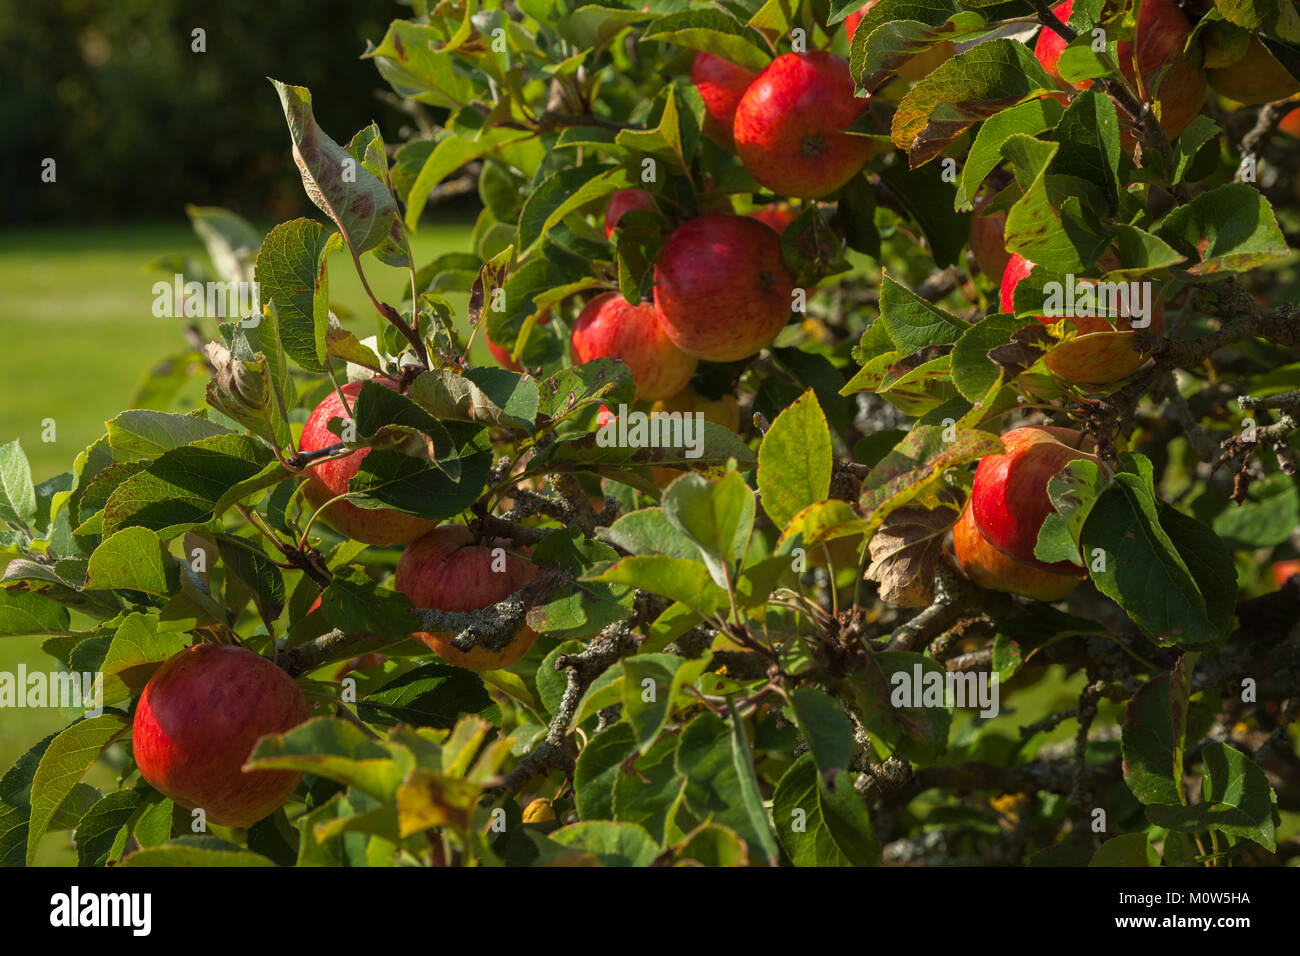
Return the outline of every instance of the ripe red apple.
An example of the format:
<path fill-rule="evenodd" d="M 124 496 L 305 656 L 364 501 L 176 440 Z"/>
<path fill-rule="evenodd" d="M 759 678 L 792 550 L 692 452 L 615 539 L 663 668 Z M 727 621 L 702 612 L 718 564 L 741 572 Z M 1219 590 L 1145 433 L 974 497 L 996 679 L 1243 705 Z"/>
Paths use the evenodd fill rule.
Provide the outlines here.
<path fill-rule="evenodd" d="M 395 589 L 406 595 L 417 608 L 463 612 L 480 610 L 506 598 L 536 576 L 538 569 L 531 561 L 505 551 L 498 569 L 494 568 L 496 542 L 473 544 L 473 535 L 463 525 L 444 525 L 409 544 L 398 562 L 394 583 Z M 455 635 L 441 632 L 418 632 L 414 635 L 447 662 L 476 672 L 507 667 L 523 657 L 537 638 L 537 632 L 523 624 L 509 645 L 497 652 L 478 645 L 466 653 L 450 644 Z"/>
<path fill-rule="evenodd" d="M 901 78 L 913 83 L 923 78 L 955 54 L 955 49 L 951 41 L 943 41 L 929 49 L 915 54 L 901 66 L 897 72 Z M 844 22 L 848 41 L 851 47 L 857 27 L 865 15 L 875 4 L 877 0 L 869 0 L 864 6 L 847 17 Z"/>
<path fill-rule="evenodd" d="M 726 362 L 748 357 L 770 344 L 790 317 L 794 280 L 784 264 L 779 237 L 770 227 L 749 217 L 732 215 L 706 215 L 689 220 L 675 230 L 660 250 L 655 267 L 654 303 L 669 338 L 685 353 L 707 361 Z"/>
<path fill-rule="evenodd" d="M 1035 557 L 1034 550 L 1043 520 L 1054 510 L 1047 492 L 1047 482 L 1069 462 L 1082 459 L 1101 464 L 1090 448 L 1091 441 L 1079 431 L 1051 426 L 1025 426 L 1013 429 L 1001 436 L 1006 453 L 984 456 L 977 467 L 970 498 L 970 507 L 976 527 L 985 540 L 1002 553 L 1040 570 L 1060 575 L 1083 575 L 1083 570 L 1068 561 L 1046 564 Z"/>
<path fill-rule="evenodd" d="M 1005 229 L 1007 214 L 1003 209 L 990 214 L 983 214 L 983 210 L 990 200 L 985 194 L 978 194 L 973 202 L 974 212 L 971 218 L 969 240 L 971 251 L 981 271 L 993 280 L 1000 280 L 1011 257 L 1005 246 Z"/>
<path fill-rule="evenodd" d="M 484 337 L 489 350 L 498 363 L 504 368 L 519 373 L 523 373 L 523 365 L 512 358 L 512 351 L 495 343 L 490 337 L 485 324 L 484 329 Z M 551 319 L 551 313 L 549 307 L 539 317 L 536 322 L 536 326 L 543 326 L 549 323 Z"/>
<path fill-rule="evenodd" d="M 750 211 L 745 215 L 768 225 L 779 235 L 797 218 L 798 210 L 787 202 L 769 204 Z"/>
<path fill-rule="evenodd" d="M 1143 366 L 1146 360 L 1136 347 L 1136 332 L 1132 330 L 1131 315 L 1118 316 L 1114 326 L 1104 315 L 1050 316 L 1038 315 L 1037 319 L 1045 325 L 1052 325 L 1066 317 L 1077 331 L 1074 339 L 1051 350 L 1045 358 L 1046 365 L 1063 380 L 1085 385 L 1105 385 L 1121 380 Z M 1014 312 L 1014 289 L 1031 272 L 1035 264 L 1017 254 L 1012 254 L 1002 277 L 1000 295 L 1002 312 Z M 1149 328 L 1156 333 L 1164 330 L 1164 308 L 1161 300 L 1155 299 L 1152 305 Z"/>
<path fill-rule="evenodd" d="M 632 306 L 619 292 L 607 292 L 593 298 L 583 310 L 573 328 L 571 342 L 573 361 L 577 364 L 603 357 L 620 359 L 628 365 L 635 383 L 637 400 L 654 400 L 674 395 L 688 384 L 696 369 L 697 359 L 682 352 L 666 334 L 654 305 L 648 301 Z"/>
<path fill-rule="evenodd" d="M 844 60 L 826 52 L 779 55 L 749 86 L 737 107 L 733 129 L 737 151 L 748 171 L 763 185 L 780 195 L 813 198 L 827 195 L 847 183 L 878 149 L 872 140 L 843 132 L 867 110 L 870 97 L 854 98 L 854 82 Z"/>
<path fill-rule="evenodd" d="M 1281 588 L 1292 575 L 1300 574 L 1300 559 L 1292 559 L 1275 562 L 1272 566 L 1272 578 L 1275 590 Z"/>
<path fill-rule="evenodd" d="M 648 192 L 642 189 L 625 189 L 615 191 L 611 196 L 606 211 L 604 221 L 604 229 L 607 240 L 611 239 L 614 231 L 618 228 L 618 223 L 624 214 L 633 210 L 655 211 L 657 208 L 653 198 Z"/>
<path fill-rule="evenodd" d="M 1023 563 L 998 550 L 983 537 L 975 523 L 972 511 L 968 504 L 953 529 L 954 553 L 963 572 L 969 579 L 982 587 L 1050 602 L 1060 600 L 1073 591 L 1080 581 L 1078 574 L 1057 574 Z"/>
<path fill-rule="evenodd" d="M 405 544 L 434 527 L 438 523 L 387 508 L 364 509 L 347 500 L 339 500 L 330 504 L 320 517 L 341 534 L 367 544 L 382 546 Z M 364 458 L 371 449 L 361 449 L 340 459 L 322 461 L 310 467 L 303 492 L 304 499 L 315 508 L 348 491 L 349 480 L 356 475 Z M 332 418 L 347 418 L 348 414 L 336 391 L 331 391 L 316 407 L 304 425 L 299 444 L 301 451 L 314 451 L 337 443 L 341 439 L 327 427 Z M 362 387 L 361 381 L 342 385 L 341 390 L 350 404 L 354 403 Z M 388 388 L 396 388 L 390 380 L 375 377 L 374 382 Z"/>
<path fill-rule="evenodd" d="M 1084 80 L 1073 84 L 1065 80 L 1059 73 L 1059 60 L 1067 44 L 1066 40 L 1049 27 L 1043 26 L 1039 32 L 1034 48 L 1035 55 L 1040 64 L 1056 84 L 1067 89 L 1071 87 L 1081 90 L 1090 88 L 1092 80 Z M 1051 10 L 1062 23 L 1067 23 L 1073 11 L 1074 0 L 1063 0 Z"/>
<path fill-rule="evenodd" d="M 1216 92 L 1244 105 L 1256 105 L 1284 99 L 1300 91 L 1300 83 L 1273 56 L 1256 35 L 1252 35 L 1242 57 L 1229 65 L 1205 70 L 1209 84 Z M 1206 54 L 1209 58 L 1214 52 L 1211 46 L 1207 46 Z"/>
<path fill-rule="evenodd" d="M 1294 138 L 1300 139 L 1300 108 L 1292 110 L 1283 116 L 1279 124 L 1278 128 L 1283 132 Z"/>
<path fill-rule="evenodd" d="M 188 809 L 203 808 L 209 822 L 245 828 L 271 813 L 289 799 L 302 774 L 292 771 L 242 769 L 259 738 L 283 733 L 310 718 L 307 702 L 295 681 L 268 659 L 236 645 L 199 644 L 174 656 L 153 674 L 139 700 L 133 720 L 133 750 L 141 775 L 152 787 Z"/>
<path fill-rule="evenodd" d="M 695 57 L 690 72 L 691 80 L 701 95 L 705 108 L 703 132 L 719 145 L 728 150 L 735 149 L 733 127 L 736 110 L 742 96 L 757 75 L 752 71 L 701 50 Z"/>
<path fill-rule="evenodd" d="M 1182 133 L 1200 111 L 1209 92 L 1205 71 L 1186 57 L 1184 50 L 1193 26 L 1174 0 L 1144 0 L 1136 24 L 1133 42 L 1121 41 L 1117 44 L 1118 66 L 1136 90 L 1137 81 L 1133 66 L 1136 47 L 1136 59 L 1148 96 L 1153 95 L 1159 105 L 1162 129 L 1171 141 Z M 1121 142 L 1130 151 L 1135 144 L 1134 133 L 1124 126 L 1121 130 Z"/>

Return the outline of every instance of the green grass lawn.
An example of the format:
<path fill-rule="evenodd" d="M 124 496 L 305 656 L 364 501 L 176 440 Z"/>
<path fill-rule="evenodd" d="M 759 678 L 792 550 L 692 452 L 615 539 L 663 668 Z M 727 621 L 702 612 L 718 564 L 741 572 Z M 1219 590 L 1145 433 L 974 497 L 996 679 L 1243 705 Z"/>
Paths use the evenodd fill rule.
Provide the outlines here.
<path fill-rule="evenodd" d="M 152 285 L 163 276 L 144 267 L 167 252 L 203 258 L 203 248 L 186 221 L 165 224 L 137 224 L 81 229 L 66 227 L 0 232 L 0 366 L 0 444 L 20 438 L 37 483 L 69 469 L 79 451 L 103 434 L 105 421 L 123 410 L 140 377 L 162 359 L 187 349 L 180 320 L 152 316 Z M 52 709 L 0 712 L 0 773 L 41 738 L 66 726 L 73 716 Z M 374 332 L 373 312 L 348 255 L 339 252 L 330 261 L 330 299 L 355 314 L 355 328 L 363 337 Z M 468 249 L 470 223 L 425 227 L 412 242 L 418 265 L 442 253 Z M 0 671 L 14 672 L 21 661 L 30 670 L 50 671 L 60 666 L 41 651 L 42 637 L 0 639 Z M 408 274 L 385 267 L 368 255 L 363 261 L 375 295 L 397 302 Z M 37 862 L 47 864 L 76 864 L 67 832 L 46 836 Z M 85 778 L 88 783 L 112 789 L 114 772 L 101 760 Z M 183 397 L 192 403 L 201 397 L 203 382 L 195 379 Z M 43 420 L 55 420 L 55 442 L 42 442 Z M 463 308 L 463 296 L 452 301 Z"/>
<path fill-rule="evenodd" d="M 0 232 L 0 336 L 4 374 L 0 379 L 0 443 L 20 438 L 38 482 L 69 469 L 77 453 L 103 433 L 103 422 L 123 410 L 139 378 L 162 359 L 187 349 L 181 320 L 152 316 L 153 284 L 164 276 L 144 267 L 155 258 L 173 251 L 201 258 L 204 250 L 186 221 L 174 224 L 136 224 L 84 229 L 58 228 Z M 358 334 L 372 335 L 374 314 L 347 253 L 336 253 L 330 260 L 330 299 L 354 313 Z M 470 223 L 441 226 L 426 224 L 412 242 L 418 265 L 439 254 L 468 249 Z M 362 259 L 376 296 L 396 302 L 407 279 L 407 273 L 384 266 L 368 255 Z M 55 420 L 55 442 L 42 442 L 44 420 Z M 197 381 L 186 395 L 193 402 L 202 392 Z"/>

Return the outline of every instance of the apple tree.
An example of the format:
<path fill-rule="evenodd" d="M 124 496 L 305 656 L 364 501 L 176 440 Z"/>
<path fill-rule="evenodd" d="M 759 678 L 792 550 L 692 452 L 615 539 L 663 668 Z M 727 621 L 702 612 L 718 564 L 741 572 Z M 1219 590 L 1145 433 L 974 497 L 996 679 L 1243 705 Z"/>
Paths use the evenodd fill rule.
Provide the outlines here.
<path fill-rule="evenodd" d="M 17 442 L 0 448 L 1 634 L 39 634 L 68 675 L 97 675 L 101 703 L 29 749 L 0 780 L 0 859 L 22 865 L 52 831 L 74 841 L 80 864 L 876 865 L 880 863 L 1278 865 L 1300 853 L 1300 766 L 1294 722 L 1300 673 L 1300 580 L 1274 578 L 1300 545 L 1295 446 L 1300 393 L 1296 236 L 1300 22 L 1291 3 L 1151 0 L 842 0 L 418 1 L 363 53 L 413 117 L 399 135 L 321 129 L 309 90 L 276 79 L 256 108 L 283 111 L 292 160 L 318 213 L 260 232 L 224 209 L 190 209 L 211 261 L 184 267 L 187 281 L 259 290 L 256 310 L 184 311 L 192 348 L 147 375 L 132 402 L 62 475 L 35 486 Z M 418 262 L 409 239 L 448 196 L 469 192 L 483 204 L 465 248 Z M 371 315 L 331 309 L 330 272 L 344 264 L 362 276 Z M 177 405 L 188 373 L 207 378 L 200 408 Z M 83 780 L 96 760 L 113 769 L 116 790 Z"/>

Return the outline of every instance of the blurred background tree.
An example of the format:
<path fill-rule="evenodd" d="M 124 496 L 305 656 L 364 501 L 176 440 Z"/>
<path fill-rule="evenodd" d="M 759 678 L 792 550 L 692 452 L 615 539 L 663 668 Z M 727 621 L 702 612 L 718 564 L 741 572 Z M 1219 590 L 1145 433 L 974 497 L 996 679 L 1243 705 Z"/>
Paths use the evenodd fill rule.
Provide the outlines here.
<path fill-rule="evenodd" d="M 46 156 L 56 159 L 59 189 L 10 188 L 0 192 L 0 211 L 6 224 L 181 218 L 186 203 L 225 206 L 257 222 L 315 213 L 303 195 L 296 169 L 283 160 L 288 137 L 267 73 L 313 89 L 320 123 L 343 137 L 374 119 L 389 143 L 401 142 L 412 132 L 410 118 L 379 95 L 387 89 L 371 61 L 361 59 L 369 40 L 379 40 L 391 19 L 410 16 L 409 6 L 387 0 L 225 0 L 214 6 L 186 0 L 40 0 L 0 4 L 0 131 L 10 183 L 32 181 Z M 192 52 L 195 29 L 205 30 L 206 52 Z"/>

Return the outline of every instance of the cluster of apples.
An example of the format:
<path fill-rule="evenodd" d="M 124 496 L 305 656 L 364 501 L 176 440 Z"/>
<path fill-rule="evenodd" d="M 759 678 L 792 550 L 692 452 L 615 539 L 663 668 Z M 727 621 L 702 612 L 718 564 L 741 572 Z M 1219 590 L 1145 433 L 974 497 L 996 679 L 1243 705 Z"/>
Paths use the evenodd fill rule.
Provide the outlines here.
<path fill-rule="evenodd" d="M 682 393 L 700 361 L 727 362 L 747 358 L 769 345 L 790 318 L 794 280 L 783 261 L 779 236 L 795 215 L 786 204 L 773 204 L 743 216 L 730 211 L 704 213 L 679 224 L 666 239 L 655 263 L 653 299 L 633 305 L 611 291 L 588 301 L 572 330 L 571 351 L 575 363 L 606 357 L 621 359 L 630 367 L 638 400 L 663 400 Z M 721 147 L 737 154 L 753 178 L 779 196 L 818 199 L 842 188 L 880 147 L 868 138 L 846 132 L 869 107 L 870 97 L 857 98 L 847 61 L 829 52 L 783 53 L 758 73 L 712 54 L 699 51 L 692 64 L 691 78 L 705 104 L 704 133 Z M 626 189 L 612 194 L 605 216 L 605 235 L 611 240 L 624 214 L 634 210 L 656 210 L 654 198 L 644 189 Z M 951 44 L 942 44 L 907 61 L 901 75 L 919 77 L 952 55 Z M 493 343 L 492 350 L 499 363 L 519 370 L 508 352 Z M 849 38 L 873 0 L 845 21 Z"/>
<path fill-rule="evenodd" d="M 1290 75 L 1255 34 L 1243 37 L 1239 28 L 1226 23 L 1210 23 L 1188 50 L 1194 26 L 1175 0 L 1143 0 L 1132 40 L 1117 43 L 1118 66 L 1130 84 L 1154 98 L 1164 131 L 1171 141 L 1184 131 L 1200 112 L 1210 89 L 1242 105 L 1255 105 L 1279 100 L 1300 92 L 1300 82 Z M 1083 90 L 1092 86 L 1092 80 L 1064 81 L 1057 66 L 1067 43 L 1055 32 L 1044 27 L 1035 46 L 1035 55 L 1048 74 L 1062 87 Z M 1074 0 L 1064 0 L 1052 9 L 1061 22 L 1067 22 L 1073 12 Z M 1137 141 L 1133 129 L 1121 129 L 1122 144 L 1131 151 Z"/>
<path fill-rule="evenodd" d="M 137 705 L 133 728 L 133 751 L 143 779 L 185 808 L 202 808 L 211 823 L 245 828 L 280 807 L 294 791 L 301 776 L 298 772 L 242 769 L 258 739 L 290 730 L 311 716 L 306 700 L 295 681 L 267 658 L 235 645 L 198 644 L 171 658 L 151 677 Z M 397 565 L 394 586 L 418 608 L 455 612 L 477 611 L 501 601 L 537 576 L 538 570 L 525 549 L 516 553 L 499 541 L 477 541 L 464 525 L 443 525 L 386 508 L 363 509 L 345 500 L 331 500 L 345 493 L 369 450 L 364 449 L 314 465 L 304 486 L 304 497 L 316 507 L 326 505 L 321 517 L 342 534 L 373 545 L 407 545 Z M 500 651 L 478 646 L 466 653 L 451 645 L 452 634 L 420 631 L 412 635 L 449 663 L 476 671 L 507 667 L 527 654 L 538 634 L 525 623 Z M 339 395 L 332 392 L 318 405 L 305 424 L 299 447 L 308 452 L 335 445 L 339 438 L 328 429 L 329 420 L 348 416 Z M 356 400 L 362 384 L 356 381 L 341 388 L 349 403 Z M 390 380 L 374 379 L 386 387 L 394 387 Z"/>

